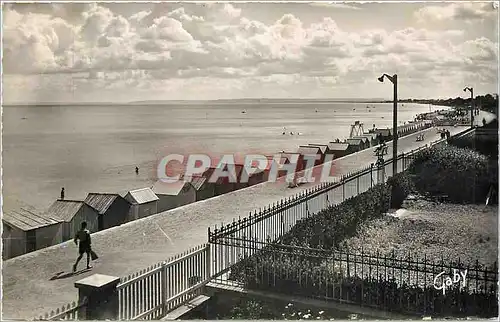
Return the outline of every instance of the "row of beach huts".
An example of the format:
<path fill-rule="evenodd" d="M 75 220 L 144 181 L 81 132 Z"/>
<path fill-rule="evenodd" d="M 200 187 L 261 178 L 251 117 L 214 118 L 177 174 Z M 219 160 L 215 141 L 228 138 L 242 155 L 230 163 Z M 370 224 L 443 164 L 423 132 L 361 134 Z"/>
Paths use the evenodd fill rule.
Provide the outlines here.
<path fill-rule="evenodd" d="M 64 242 L 72 239 L 79 228 L 82 221 L 87 222 L 88 228 L 92 233 L 100 231 L 188 204 L 206 199 L 267 181 L 270 170 L 276 156 L 268 156 L 268 166 L 265 170 L 250 175 L 246 174 L 249 182 L 243 183 L 238 180 L 232 182 L 226 178 L 220 178 L 215 182 L 208 180 L 217 168 L 213 166 L 201 175 L 194 176 L 189 180 L 184 180 L 171 184 L 166 184 L 159 181 L 151 186 L 129 191 L 125 194 L 109 193 L 89 193 L 84 200 L 75 200 L 57 199 L 46 211 L 41 212 L 29 206 L 24 206 L 12 211 L 3 212 L 3 260 L 7 259 Z M 342 141 L 338 140 L 324 144 L 311 144 L 300 146 L 296 152 L 281 152 L 281 159 L 278 166 L 289 163 L 289 159 L 292 154 L 299 154 L 298 171 L 305 168 L 304 155 L 319 155 L 315 165 L 323 163 L 327 154 L 333 154 L 334 159 L 354 153 L 379 144 L 381 140 L 386 141 L 392 139 L 391 129 L 373 129 L 369 131 Z M 401 126 L 399 136 L 410 134 L 430 126 L 426 120 Z M 236 175 L 240 178 L 244 175 L 245 168 L 242 164 L 235 164 Z M 285 175 L 280 169 L 278 176 Z"/>

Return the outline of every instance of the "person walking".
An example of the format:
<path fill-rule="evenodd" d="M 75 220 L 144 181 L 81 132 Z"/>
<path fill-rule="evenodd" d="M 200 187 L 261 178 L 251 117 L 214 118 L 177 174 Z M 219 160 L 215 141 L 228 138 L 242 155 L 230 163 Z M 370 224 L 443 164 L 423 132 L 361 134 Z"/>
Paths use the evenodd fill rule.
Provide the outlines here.
<path fill-rule="evenodd" d="M 74 242 L 79 248 L 79 255 L 73 267 L 73 272 L 76 272 L 77 266 L 79 262 L 82 258 L 85 252 L 87 256 L 87 269 L 93 268 L 90 266 L 91 252 L 91 238 L 89 230 L 87 228 L 87 223 L 82 221 L 80 230 L 76 234 L 74 238 Z"/>
<path fill-rule="evenodd" d="M 63 200 L 64 200 L 65 194 L 65 190 L 63 186 L 60 193 L 60 199 Z"/>

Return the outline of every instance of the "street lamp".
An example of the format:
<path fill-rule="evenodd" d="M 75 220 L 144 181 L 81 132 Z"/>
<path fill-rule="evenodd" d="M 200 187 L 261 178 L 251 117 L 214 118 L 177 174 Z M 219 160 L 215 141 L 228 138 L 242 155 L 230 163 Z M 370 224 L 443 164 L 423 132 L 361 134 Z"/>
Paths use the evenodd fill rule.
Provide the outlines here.
<path fill-rule="evenodd" d="M 473 89 L 472 87 L 466 87 L 462 90 L 465 92 L 468 90 L 470 92 L 471 96 L 471 127 L 475 126 L 473 125 L 473 120 L 474 102 Z"/>
<path fill-rule="evenodd" d="M 384 77 L 389 79 L 393 84 L 393 132 L 393 177 L 397 172 L 397 142 L 398 138 L 397 125 L 397 100 L 398 102 L 397 95 L 397 73 L 392 76 L 389 75 L 384 73 L 381 77 L 378 78 L 378 81 L 382 82 L 384 81 Z"/>

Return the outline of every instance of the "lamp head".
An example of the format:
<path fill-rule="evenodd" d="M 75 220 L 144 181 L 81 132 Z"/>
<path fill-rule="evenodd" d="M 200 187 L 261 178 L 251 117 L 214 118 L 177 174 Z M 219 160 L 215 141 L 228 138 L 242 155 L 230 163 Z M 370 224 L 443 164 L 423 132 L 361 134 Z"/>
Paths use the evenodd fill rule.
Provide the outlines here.
<path fill-rule="evenodd" d="M 380 82 L 383 82 L 384 80 L 384 75 L 382 75 L 382 76 L 378 78 L 379 83 Z"/>

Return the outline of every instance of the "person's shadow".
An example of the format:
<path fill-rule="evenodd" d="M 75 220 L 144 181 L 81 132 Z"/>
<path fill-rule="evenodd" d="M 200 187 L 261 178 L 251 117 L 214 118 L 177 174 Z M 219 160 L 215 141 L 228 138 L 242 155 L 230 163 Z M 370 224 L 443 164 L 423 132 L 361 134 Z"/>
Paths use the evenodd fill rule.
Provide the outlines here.
<path fill-rule="evenodd" d="M 91 269 L 86 268 L 79 271 L 74 272 L 70 272 L 64 273 L 66 272 L 60 272 L 56 273 L 53 277 L 50 278 L 50 280 L 55 280 L 62 279 L 78 275 L 85 273 L 91 270 Z"/>

